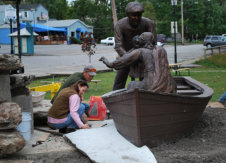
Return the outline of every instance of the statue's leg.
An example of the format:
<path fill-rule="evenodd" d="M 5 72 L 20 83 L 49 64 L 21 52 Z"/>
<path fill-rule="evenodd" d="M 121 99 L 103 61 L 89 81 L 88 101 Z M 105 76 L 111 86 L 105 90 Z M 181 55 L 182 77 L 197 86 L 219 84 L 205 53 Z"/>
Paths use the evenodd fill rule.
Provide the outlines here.
<path fill-rule="evenodd" d="M 117 70 L 117 71 L 114 82 L 113 89 L 114 90 L 116 90 L 120 89 L 125 88 L 125 86 L 129 72 L 129 68 L 122 68 L 124 69 Z"/>

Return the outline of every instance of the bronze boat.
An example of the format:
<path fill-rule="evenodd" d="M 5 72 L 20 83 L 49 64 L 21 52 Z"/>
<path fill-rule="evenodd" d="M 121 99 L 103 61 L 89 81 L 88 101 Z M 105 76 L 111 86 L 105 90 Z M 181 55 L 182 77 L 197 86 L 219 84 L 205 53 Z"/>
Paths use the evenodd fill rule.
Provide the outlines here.
<path fill-rule="evenodd" d="M 102 96 L 103 100 L 111 114 L 118 132 L 133 144 L 139 147 L 145 145 L 152 147 L 162 144 L 164 142 L 166 143 L 174 141 L 178 138 L 191 131 L 193 127 L 200 118 L 206 106 L 213 94 L 213 90 L 207 86 L 189 77 L 174 77 L 177 87 L 177 94 L 156 93 L 148 91 L 135 89 L 133 90 L 129 90 L 123 89 L 107 93 Z"/>

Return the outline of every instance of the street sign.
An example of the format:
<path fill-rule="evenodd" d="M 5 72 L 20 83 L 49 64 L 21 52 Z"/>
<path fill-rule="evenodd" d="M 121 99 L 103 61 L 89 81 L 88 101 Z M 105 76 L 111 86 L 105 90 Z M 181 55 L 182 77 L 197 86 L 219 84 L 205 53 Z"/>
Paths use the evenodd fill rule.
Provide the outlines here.
<path fill-rule="evenodd" d="M 174 22 L 171 22 L 171 33 L 174 33 Z M 176 29 L 176 33 L 178 33 L 178 31 L 177 22 L 175 22 Z"/>

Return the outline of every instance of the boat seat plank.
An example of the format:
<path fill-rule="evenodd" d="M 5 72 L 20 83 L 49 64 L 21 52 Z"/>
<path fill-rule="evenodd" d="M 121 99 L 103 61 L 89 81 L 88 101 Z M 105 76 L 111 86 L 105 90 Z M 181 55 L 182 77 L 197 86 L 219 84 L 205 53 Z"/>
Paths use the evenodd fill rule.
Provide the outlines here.
<path fill-rule="evenodd" d="M 191 89 L 191 87 L 187 85 L 177 85 L 177 90 L 186 90 Z"/>
<path fill-rule="evenodd" d="M 197 90 L 177 90 L 177 94 L 186 95 L 194 95 L 202 93 L 201 92 Z"/>

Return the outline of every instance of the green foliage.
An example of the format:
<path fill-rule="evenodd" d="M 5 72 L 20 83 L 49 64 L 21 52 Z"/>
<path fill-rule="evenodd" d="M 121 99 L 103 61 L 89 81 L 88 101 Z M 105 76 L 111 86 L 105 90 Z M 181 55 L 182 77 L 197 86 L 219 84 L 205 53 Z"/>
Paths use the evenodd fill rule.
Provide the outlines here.
<path fill-rule="evenodd" d="M 81 41 L 78 39 L 74 37 L 70 37 L 70 43 L 73 44 L 81 44 Z"/>
<path fill-rule="evenodd" d="M 144 2 L 143 4 L 144 8 L 144 12 L 142 16 L 145 17 L 146 17 L 154 21 L 156 21 L 156 14 L 154 13 L 156 13 L 154 8 L 151 2 Z"/>
<path fill-rule="evenodd" d="M 225 86 L 226 77 L 226 73 L 225 68 L 216 68 L 210 67 L 212 68 L 205 67 L 201 67 L 203 68 L 195 68 L 191 70 L 191 77 L 205 84 L 214 90 L 214 93 L 212 98 L 211 101 L 217 101 L 220 97 L 226 90 L 226 84 Z"/>
<path fill-rule="evenodd" d="M 225 63 L 226 59 L 226 53 L 222 54 L 220 54 L 214 55 L 205 59 L 200 60 L 195 62 L 195 64 L 197 64 L 210 67 L 226 68 L 226 61 Z"/>

